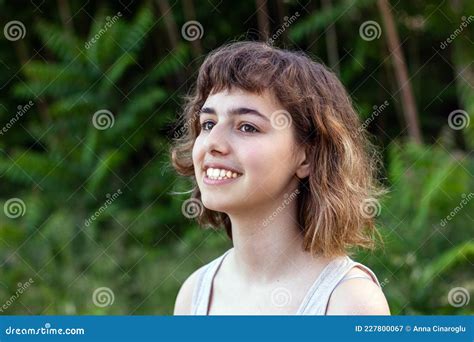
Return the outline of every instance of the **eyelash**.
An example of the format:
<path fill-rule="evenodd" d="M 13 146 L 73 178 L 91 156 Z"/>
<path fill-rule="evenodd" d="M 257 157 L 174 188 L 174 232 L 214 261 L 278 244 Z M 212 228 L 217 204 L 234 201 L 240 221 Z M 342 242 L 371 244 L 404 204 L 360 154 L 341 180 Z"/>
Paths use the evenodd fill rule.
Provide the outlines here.
<path fill-rule="evenodd" d="M 247 126 L 251 127 L 254 131 L 252 132 L 241 132 L 244 133 L 252 134 L 254 133 L 258 133 L 260 132 L 257 128 L 252 125 L 247 123 L 243 123 L 240 127 Z M 201 124 L 201 128 L 203 131 L 207 131 L 209 130 L 205 128 L 207 123 L 212 123 L 212 121 L 208 120 Z"/>

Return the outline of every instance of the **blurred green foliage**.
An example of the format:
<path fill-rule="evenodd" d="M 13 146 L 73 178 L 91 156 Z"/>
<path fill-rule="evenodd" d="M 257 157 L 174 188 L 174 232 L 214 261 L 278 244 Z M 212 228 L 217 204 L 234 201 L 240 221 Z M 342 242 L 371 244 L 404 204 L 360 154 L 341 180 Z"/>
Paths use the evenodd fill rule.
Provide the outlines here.
<path fill-rule="evenodd" d="M 20 284 L 34 278 L 34 284 L 3 311 L 8 314 L 171 314 L 179 286 L 195 269 L 223 253 L 231 245 L 222 231 L 202 230 L 181 214 L 181 205 L 188 195 L 172 193 L 189 190 L 190 182 L 176 176 L 169 164 L 169 144 L 182 124 L 178 122 L 183 95 L 189 90 L 205 53 L 233 39 L 257 39 L 255 3 L 196 3 L 196 17 L 205 29 L 199 47 L 181 37 L 175 42 L 156 4 L 144 0 L 125 8 L 114 1 L 106 5 L 68 3 L 73 15 L 69 24 L 61 20 L 61 9 L 54 1 L 39 8 L 15 6 L 0 0 L 2 22 L 20 19 L 26 26 L 26 38 L 16 42 L 2 39 L 0 52 L 2 89 L 0 97 L 0 127 L 4 127 L 29 100 L 35 103 L 0 138 L 0 205 L 2 209 L 10 198 L 20 198 L 25 204 L 25 215 L 15 219 L 0 213 L 0 306 L 7 302 Z M 301 15 L 279 39 L 276 45 L 304 50 L 316 59 L 329 63 L 324 36 L 330 23 L 335 23 L 340 75 L 363 119 L 372 118 L 368 127 L 384 156 L 383 180 L 391 191 L 382 205 L 379 223 L 386 245 L 374 253 L 359 251 L 355 258 L 371 267 L 379 277 L 394 314 L 473 314 L 472 302 L 459 308 L 447 303 L 450 289 L 461 286 L 474 294 L 473 201 L 469 201 L 445 224 L 441 223 L 474 189 L 474 139 L 473 52 L 471 23 L 445 50 L 438 47 L 459 27 L 462 18 L 474 13 L 474 2 L 399 2 L 392 4 L 415 95 L 425 145 L 417 145 L 407 142 L 399 94 L 384 37 L 370 42 L 360 39 L 358 28 L 366 19 L 382 22 L 374 1 L 340 1 L 323 11 L 319 2 L 269 2 L 271 32 L 278 30 L 284 18 L 298 11 Z M 462 108 L 470 115 L 471 124 L 459 131 L 448 127 L 448 113 Z M 94 304 L 91 297 L 95 288 L 108 287 L 114 292 L 114 304 L 102 308 Z M 179 30 L 189 18 L 184 1 L 171 3 L 170 17 Z M 105 131 L 94 127 L 94 113 L 102 110 L 112 113 L 113 126 Z M 92 39 L 120 11 L 120 17 L 91 44 Z M 374 118 L 373 109 L 387 101 L 390 105 Z"/>

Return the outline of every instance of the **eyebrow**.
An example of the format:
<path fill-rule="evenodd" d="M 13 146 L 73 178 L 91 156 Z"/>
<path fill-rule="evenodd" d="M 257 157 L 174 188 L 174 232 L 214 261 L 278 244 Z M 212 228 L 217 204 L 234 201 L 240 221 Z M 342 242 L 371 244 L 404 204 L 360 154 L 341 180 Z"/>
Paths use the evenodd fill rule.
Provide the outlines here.
<path fill-rule="evenodd" d="M 255 115 L 260 117 L 267 121 L 269 121 L 268 117 L 267 117 L 258 111 L 254 109 L 245 107 L 239 107 L 237 108 L 233 108 L 228 111 L 229 115 L 247 115 L 245 114 Z M 198 115 L 203 114 L 211 114 L 216 115 L 216 112 L 214 108 L 210 107 L 203 107 L 198 113 Z"/>

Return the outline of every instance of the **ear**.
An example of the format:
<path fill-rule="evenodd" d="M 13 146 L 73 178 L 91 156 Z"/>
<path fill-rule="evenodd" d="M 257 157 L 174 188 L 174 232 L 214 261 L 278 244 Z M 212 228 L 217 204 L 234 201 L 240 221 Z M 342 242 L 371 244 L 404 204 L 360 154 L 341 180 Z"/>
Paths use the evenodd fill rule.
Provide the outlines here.
<path fill-rule="evenodd" d="M 298 166 L 296 170 L 296 175 L 299 179 L 303 179 L 309 176 L 310 165 L 306 156 L 306 152 L 303 148 L 300 153 Z"/>

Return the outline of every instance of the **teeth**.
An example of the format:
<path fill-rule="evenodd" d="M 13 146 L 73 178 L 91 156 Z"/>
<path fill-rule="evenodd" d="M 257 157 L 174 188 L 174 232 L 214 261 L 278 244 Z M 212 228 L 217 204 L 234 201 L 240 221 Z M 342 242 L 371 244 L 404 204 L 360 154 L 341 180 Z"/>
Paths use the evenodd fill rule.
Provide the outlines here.
<path fill-rule="evenodd" d="M 213 179 L 220 179 L 218 180 L 224 179 L 237 178 L 239 175 L 236 173 L 229 170 L 208 168 L 206 171 L 208 178 Z"/>

